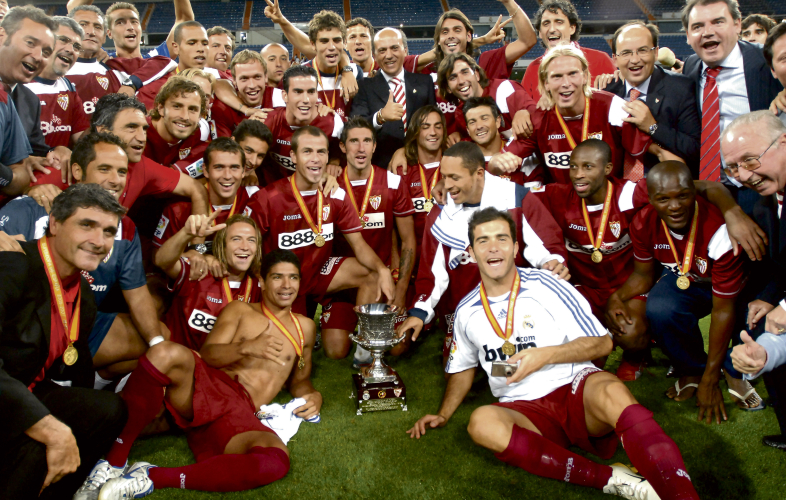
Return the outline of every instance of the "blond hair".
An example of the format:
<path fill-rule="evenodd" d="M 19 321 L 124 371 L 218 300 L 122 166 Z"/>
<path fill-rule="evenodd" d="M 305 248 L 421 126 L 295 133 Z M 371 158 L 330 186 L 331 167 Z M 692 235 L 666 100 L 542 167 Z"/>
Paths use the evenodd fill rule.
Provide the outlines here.
<path fill-rule="evenodd" d="M 552 106 L 556 103 L 546 87 L 546 83 L 548 76 L 548 67 L 555 58 L 567 56 L 576 58 L 580 61 L 585 78 L 584 86 L 581 88 L 586 98 L 591 98 L 593 90 L 590 86 L 591 78 L 588 62 L 586 58 L 581 50 L 571 45 L 559 45 L 548 51 L 543 57 L 538 71 L 539 81 L 538 88 L 541 95 L 546 97 Z"/>
<path fill-rule="evenodd" d="M 257 225 L 253 219 L 245 214 L 235 214 L 227 218 L 225 222 L 226 226 L 216 233 L 213 243 L 213 256 L 221 263 L 224 268 L 228 268 L 226 252 L 226 243 L 227 233 L 230 227 L 237 223 L 246 223 L 253 227 L 256 235 L 256 250 L 253 257 L 251 265 L 248 270 L 248 273 L 254 276 L 259 276 L 262 258 L 262 241 L 260 232 Z"/>
<path fill-rule="evenodd" d="M 248 49 L 244 49 L 236 54 L 232 59 L 229 66 L 229 69 L 233 77 L 236 77 L 235 72 L 235 66 L 239 64 L 247 64 L 252 63 L 255 61 L 260 63 L 266 75 L 267 73 L 267 64 L 263 57 L 260 53 Z"/>

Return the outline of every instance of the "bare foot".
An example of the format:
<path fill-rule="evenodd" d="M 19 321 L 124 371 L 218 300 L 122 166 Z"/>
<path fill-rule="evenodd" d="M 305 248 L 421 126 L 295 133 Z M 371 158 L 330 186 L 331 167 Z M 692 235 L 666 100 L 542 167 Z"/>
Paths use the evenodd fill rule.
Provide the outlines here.
<path fill-rule="evenodd" d="M 687 400 L 693 397 L 697 389 L 696 387 L 687 387 L 688 384 L 698 384 L 701 380 L 701 376 L 686 376 L 680 378 L 677 383 L 681 390 L 679 392 L 675 386 L 670 387 L 666 392 L 666 396 L 678 402 Z"/>

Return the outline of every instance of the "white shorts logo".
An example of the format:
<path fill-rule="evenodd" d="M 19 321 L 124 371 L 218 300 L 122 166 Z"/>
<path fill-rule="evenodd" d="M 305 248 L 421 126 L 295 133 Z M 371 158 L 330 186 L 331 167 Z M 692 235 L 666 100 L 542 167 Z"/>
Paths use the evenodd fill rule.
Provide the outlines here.
<path fill-rule="evenodd" d="M 216 321 L 216 317 L 198 309 L 194 309 L 191 314 L 188 321 L 188 326 L 196 330 L 206 333 L 210 333 Z"/>
<path fill-rule="evenodd" d="M 565 169 L 569 168 L 571 152 L 560 153 L 556 153 L 546 152 L 545 155 L 545 160 L 548 167 L 552 168 Z"/>
<path fill-rule="evenodd" d="M 304 229 L 288 233 L 280 233 L 278 237 L 278 245 L 280 249 L 287 250 L 291 250 L 312 245 L 314 242 L 315 237 L 314 232 L 309 228 Z M 322 225 L 322 235 L 326 241 L 332 241 L 333 237 L 333 223 Z"/>
<path fill-rule="evenodd" d="M 329 275 L 334 267 L 339 264 L 343 257 L 330 257 L 323 265 L 320 271 L 320 274 L 325 275 Z"/>

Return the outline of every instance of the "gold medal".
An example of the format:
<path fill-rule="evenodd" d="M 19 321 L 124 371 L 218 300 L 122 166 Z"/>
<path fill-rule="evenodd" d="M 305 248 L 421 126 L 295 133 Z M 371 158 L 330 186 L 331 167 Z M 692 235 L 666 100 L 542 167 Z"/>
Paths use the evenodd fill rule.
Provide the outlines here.
<path fill-rule="evenodd" d="M 440 174 L 440 167 L 437 167 L 432 179 L 428 192 L 427 187 L 426 177 L 423 165 L 419 163 L 418 165 L 421 182 L 421 187 L 423 194 L 424 199 L 425 197 L 424 210 L 428 215 L 433 207 L 432 196 L 432 192 L 439 178 Z"/>
<path fill-rule="evenodd" d="M 591 101 L 590 98 L 585 98 L 585 107 L 583 119 L 581 142 L 585 141 L 588 137 L 588 131 L 590 119 L 590 105 Z M 562 116 L 555 106 L 554 111 L 567 140 L 572 150 L 577 146 L 577 143 L 569 130 Z"/>
<path fill-rule="evenodd" d="M 424 205 L 424 209 L 427 214 L 430 213 L 431 209 L 433 208 L 433 204 L 432 201 L 428 200 L 427 200 Z"/>
<path fill-rule="evenodd" d="M 281 332 L 290 342 L 293 346 L 298 356 L 299 356 L 298 369 L 303 369 L 305 366 L 305 362 L 303 357 L 304 341 L 304 335 L 300 323 L 290 309 L 289 312 L 290 317 L 296 328 L 299 342 L 295 340 L 293 336 L 288 330 L 266 305 L 263 298 L 261 304 L 262 312 Z"/>
<path fill-rule="evenodd" d="M 511 356 L 515 354 L 516 353 L 516 349 L 514 345 L 507 340 L 506 339 L 502 346 L 502 352 L 507 356 Z"/>
<path fill-rule="evenodd" d="M 305 362 L 303 356 L 301 355 L 299 359 L 298 368 L 302 370 L 305 366 Z"/>
<path fill-rule="evenodd" d="M 325 239 L 322 234 L 316 234 L 315 238 L 314 243 L 317 247 L 323 247 L 325 244 Z"/>
<path fill-rule="evenodd" d="M 601 262 L 603 257 L 601 252 L 598 250 L 596 250 L 592 252 L 591 258 L 594 263 L 599 263 Z"/>
<path fill-rule="evenodd" d="M 63 355 L 63 360 L 66 365 L 71 366 L 75 364 L 78 358 L 78 353 L 77 349 L 72 345 L 74 344 L 69 344 L 65 351 Z"/>
<path fill-rule="evenodd" d="M 675 264 L 679 273 L 676 283 L 677 287 L 682 290 L 687 290 L 690 285 L 690 279 L 686 276 L 690 271 L 694 255 L 695 240 L 698 223 L 698 213 L 699 211 L 698 202 L 694 203 L 694 211 L 688 240 L 685 249 L 685 253 L 682 265 L 680 267 L 680 262 L 673 239 L 672 239 L 668 228 L 663 220 L 661 220 L 663 228 L 673 255 L 675 260 Z"/>
<path fill-rule="evenodd" d="M 690 281 L 688 277 L 684 275 L 682 275 L 677 278 L 676 283 L 678 287 L 682 290 L 686 290 L 688 289 L 690 285 Z"/>
<path fill-rule="evenodd" d="M 362 228 L 366 227 L 365 215 L 369 200 L 373 182 L 374 182 L 374 172 L 375 168 L 372 164 L 369 177 L 366 183 L 366 187 L 364 197 L 362 201 L 362 206 L 358 207 L 354 196 L 353 187 L 348 177 L 347 173 L 349 169 L 348 167 L 344 169 L 343 175 L 346 191 L 351 204 L 356 210 L 359 216 L 359 220 Z"/>
<path fill-rule="evenodd" d="M 361 217 L 359 218 L 362 229 L 366 227 L 366 223 L 363 217 Z"/>
<path fill-rule="evenodd" d="M 290 177 L 291 189 L 305 221 L 306 221 L 315 237 L 314 243 L 317 247 L 321 247 L 325 245 L 326 241 L 322 234 L 322 225 L 323 217 L 327 220 L 327 216 L 323 214 L 323 195 L 321 191 L 317 190 L 317 215 L 315 224 L 307 207 L 296 185 L 295 174 Z M 329 205 L 328 212 L 329 214 Z"/>
<path fill-rule="evenodd" d="M 586 226 L 587 233 L 593 250 L 591 257 L 592 262 L 597 264 L 602 262 L 603 256 L 600 250 L 603 243 L 603 238 L 608 221 L 612 202 L 613 190 L 613 186 L 611 182 L 607 180 L 607 191 L 599 228 L 596 236 L 594 236 L 585 199 L 581 199 L 582 207 L 582 211 Z"/>

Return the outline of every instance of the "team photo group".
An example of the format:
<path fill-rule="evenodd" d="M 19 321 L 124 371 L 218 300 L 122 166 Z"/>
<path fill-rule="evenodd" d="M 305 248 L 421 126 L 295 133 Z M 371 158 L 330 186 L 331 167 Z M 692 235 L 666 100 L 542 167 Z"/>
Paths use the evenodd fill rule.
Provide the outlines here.
<path fill-rule="evenodd" d="M 581 9 L 594 2 L 488 0 L 488 29 L 445 0 L 434 19 L 433 42 L 408 41 L 404 19 L 387 27 L 350 14 L 350 0 L 340 13 L 297 0 L 239 2 L 105 3 L 77 0 L 48 5 L 0 2 L 0 499 L 114 500 L 145 497 L 180 498 L 175 488 L 217 493 L 256 490 L 250 498 L 269 498 L 265 485 L 319 476 L 295 465 L 304 458 L 294 435 L 329 433 L 336 395 L 367 435 L 362 449 L 323 448 L 322 453 L 361 455 L 374 449 L 374 426 L 393 413 L 409 454 L 428 453 L 461 433 L 460 454 L 528 480 L 578 499 L 604 493 L 630 499 L 769 498 L 766 494 L 720 494 L 704 485 L 727 473 L 710 461 L 696 482 L 684 451 L 694 445 L 667 419 L 689 407 L 691 425 L 744 433 L 740 419 L 757 429 L 744 445 L 782 478 L 786 445 L 786 218 L 782 218 L 786 160 L 786 24 L 730 0 L 682 0 L 674 17 L 691 52 L 684 56 L 660 44 L 654 16 L 616 24 L 599 49 L 583 46 Z M 239 4 L 246 28 L 256 16 L 279 32 L 279 42 L 251 46 L 236 25 L 214 26 L 200 14 Z M 391 491 L 336 489 L 320 478 L 304 498 L 395 498 Z M 133 459 L 166 442 L 188 446 L 177 467 Z M 156 47 L 147 35 L 159 9 L 175 15 Z M 362 472 L 369 480 L 387 469 L 382 462 Z M 400 363 L 429 374 L 428 378 L 393 369 Z M 517 491 L 507 486 L 489 494 L 515 497 Z M 609 464 L 620 448 L 624 463 Z"/>

